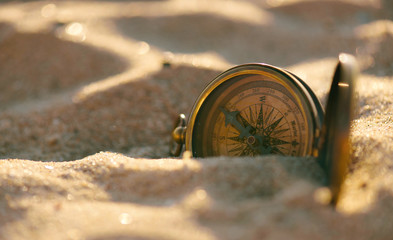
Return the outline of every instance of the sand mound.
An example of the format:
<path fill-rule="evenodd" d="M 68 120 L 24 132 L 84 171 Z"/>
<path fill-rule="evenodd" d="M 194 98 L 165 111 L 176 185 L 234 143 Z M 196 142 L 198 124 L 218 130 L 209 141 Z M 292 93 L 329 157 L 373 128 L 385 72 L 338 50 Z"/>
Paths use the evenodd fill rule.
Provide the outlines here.
<path fill-rule="evenodd" d="M 14 158 L 31 159 L 45 161 L 67 161 L 81 158 L 99 151 L 108 150 L 126 153 L 130 151 L 138 156 L 153 157 L 157 158 L 168 156 L 168 151 L 170 131 L 174 120 L 179 112 L 189 112 L 194 101 L 204 87 L 218 72 L 209 70 L 173 66 L 169 68 L 165 68 L 160 72 L 140 81 L 128 83 L 94 95 L 77 103 L 54 107 L 43 112 L 35 112 L 24 115 L 14 115 L 4 114 L 0 118 L 0 131 L 3 135 L 1 147 L 3 158 Z M 143 147 L 149 147 L 150 152 L 143 152 Z M 188 83 L 190 91 L 182 91 Z M 137 153 L 142 150 L 142 155 Z"/>
<path fill-rule="evenodd" d="M 337 52 L 355 52 L 355 46 L 359 44 L 357 39 L 352 36 L 336 35 L 321 33 L 320 29 L 312 27 L 307 31 L 300 32 L 293 24 L 297 24 L 302 28 L 308 28 L 309 24 L 301 22 L 285 21 L 275 21 L 271 24 L 267 25 L 240 22 L 223 17 L 205 14 L 188 14 L 179 16 L 151 17 L 147 18 L 143 17 L 124 18 L 117 21 L 117 28 L 126 35 L 138 39 L 146 41 L 165 51 L 177 53 L 217 52 L 228 61 L 235 64 L 240 64 L 248 62 L 266 62 L 280 66 L 285 66 L 318 57 L 336 57 Z M 290 28 L 286 26 L 292 24 Z"/>
<path fill-rule="evenodd" d="M 0 97 L 1 106 L 5 106 L 13 102 L 27 100 L 33 98 L 42 98 L 49 93 L 64 91 L 64 90 L 104 78 L 118 73 L 124 70 L 127 65 L 121 58 L 88 46 L 61 40 L 51 34 L 37 33 L 14 33 L 2 39 L 0 47 L 0 87 L 3 91 Z"/>
<path fill-rule="evenodd" d="M 271 239 L 284 238 L 300 239 L 311 238 L 332 239 L 338 236 L 342 239 L 388 239 L 392 230 L 382 223 L 390 220 L 393 208 L 391 195 L 381 191 L 378 202 L 365 214 L 342 215 L 315 201 L 316 187 L 323 177 L 323 173 L 313 158 L 289 158 L 267 157 L 239 159 L 222 158 L 204 159 L 199 161 L 191 160 L 162 159 L 158 160 L 134 159 L 118 154 L 103 152 L 78 161 L 58 163 L 50 163 L 16 160 L 2 161 L 0 172 L 2 182 L 8 181 L 8 185 L 2 184 L 1 210 L 0 214 L 3 228 L 10 238 L 34 234 L 38 239 L 49 239 L 61 232 L 64 238 L 105 239 L 252 239 L 267 238 Z M 40 231 L 35 233 L 35 226 L 29 225 L 39 223 Z M 25 171 L 19 171 L 15 168 L 24 165 Z M 9 181 L 9 179 L 24 179 L 24 181 Z"/>

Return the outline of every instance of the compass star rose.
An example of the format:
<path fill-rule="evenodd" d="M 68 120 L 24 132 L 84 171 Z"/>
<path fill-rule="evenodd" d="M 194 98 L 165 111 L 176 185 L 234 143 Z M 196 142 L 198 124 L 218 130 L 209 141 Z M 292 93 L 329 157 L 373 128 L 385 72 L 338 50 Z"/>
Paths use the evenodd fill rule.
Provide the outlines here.
<path fill-rule="evenodd" d="M 294 139 L 291 143 L 292 146 L 295 147 L 300 144 L 295 140 Z"/>
<path fill-rule="evenodd" d="M 285 117 L 274 108 L 270 108 L 265 115 L 263 110 L 263 106 L 261 103 L 259 111 L 252 112 L 249 106 L 249 114 L 244 113 L 244 117 L 240 111 L 230 111 L 221 106 L 220 108 L 221 112 L 225 115 L 225 126 L 229 125 L 229 124 L 237 130 L 239 135 L 228 138 L 238 143 L 233 148 L 228 151 L 230 152 L 236 152 L 241 155 L 253 155 L 276 154 L 285 155 L 283 145 L 300 144 L 295 141 L 289 142 L 284 140 L 282 134 L 289 130 L 289 128 L 282 128 L 286 125 L 283 121 Z"/>

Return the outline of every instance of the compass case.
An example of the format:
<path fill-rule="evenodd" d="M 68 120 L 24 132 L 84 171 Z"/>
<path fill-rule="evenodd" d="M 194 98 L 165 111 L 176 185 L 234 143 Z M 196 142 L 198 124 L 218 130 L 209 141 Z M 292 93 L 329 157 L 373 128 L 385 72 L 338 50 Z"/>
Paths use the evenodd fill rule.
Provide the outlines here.
<path fill-rule="evenodd" d="M 325 171 L 327 176 L 326 181 L 326 185 L 330 187 L 332 195 L 332 204 L 335 206 L 340 196 L 341 186 L 344 181 L 350 161 L 350 125 L 356 111 L 356 100 L 355 93 L 356 81 L 358 73 L 358 67 L 355 59 L 352 55 L 346 54 L 340 54 L 338 62 L 333 79 L 326 107 L 326 113 L 321 133 L 320 146 L 320 153 L 318 159 L 319 163 Z"/>
<path fill-rule="evenodd" d="M 194 157 L 204 157 L 221 155 L 238 156 L 249 156 L 265 154 L 276 154 L 301 156 L 317 154 L 317 141 L 322 124 L 323 112 L 320 102 L 310 88 L 300 79 L 290 72 L 267 64 L 256 63 L 236 66 L 224 72 L 215 78 L 204 90 L 194 104 L 187 126 L 185 137 L 186 150 L 190 151 Z M 282 133 L 288 128 L 287 136 L 279 135 L 278 132 Z M 229 120 L 233 114 L 235 121 Z M 248 97 L 250 101 L 243 100 Z M 303 140 L 299 137 L 302 133 Z M 234 145 L 233 149 L 228 145 Z M 261 119 L 261 112 L 264 116 Z"/>

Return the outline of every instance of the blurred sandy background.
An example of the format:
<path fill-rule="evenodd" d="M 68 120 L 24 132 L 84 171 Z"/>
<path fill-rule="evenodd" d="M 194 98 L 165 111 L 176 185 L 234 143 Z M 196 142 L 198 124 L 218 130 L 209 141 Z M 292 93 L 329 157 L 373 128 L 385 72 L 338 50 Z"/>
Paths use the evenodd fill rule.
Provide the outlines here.
<path fill-rule="evenodd" d="M 296 0 L 178 0 L 120 1 L 0 1 L 0 154 L 0 223 L 0 239 L 144 239 L 391 239 L 393 234 L 393 2 L 388 0 L 342 0 L 338 1 Z M 237 64 L 252 62 L 264 62 L 288 69 L 306 81 L 325 105 L 337 57 L 340 51 L 356 55 L 362 72 L 358 83 L 359 113 L 352 125 L 352 162 L 337 211 L 326 205 L 326 193 L 320 186 L 324 174 L 313 158 L 268 157 L 248 158 L 176 159 L 168 157 L 168 141 L 174 118 L 180 113 L 189 114 L 193 103 L 206 84 L 222 71 Z"/>

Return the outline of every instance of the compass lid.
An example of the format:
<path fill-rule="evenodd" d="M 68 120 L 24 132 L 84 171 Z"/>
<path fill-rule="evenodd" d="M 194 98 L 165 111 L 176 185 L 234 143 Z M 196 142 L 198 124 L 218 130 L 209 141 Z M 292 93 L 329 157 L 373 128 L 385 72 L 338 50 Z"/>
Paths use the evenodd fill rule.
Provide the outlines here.
<path fill-rule="evenodd" d="M 334 75 L 326 107 L 326 113 L 322 127 L 319 145 L 320 152 L 318 160 L 327 175 L 326 184 L 330 188 L 332 195 L 332 204 L 335 206 L 340 196 L 341 186 L 344 181 L 350 161 L 350 143 L 349 139 L 350 129 L 350 124 L 355 114 L 356 105 L 355 96 L 355 88 L 358 71 L 356 59 L 352 55 L 346 54 L 340 54 Z"/>

